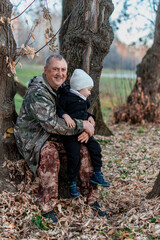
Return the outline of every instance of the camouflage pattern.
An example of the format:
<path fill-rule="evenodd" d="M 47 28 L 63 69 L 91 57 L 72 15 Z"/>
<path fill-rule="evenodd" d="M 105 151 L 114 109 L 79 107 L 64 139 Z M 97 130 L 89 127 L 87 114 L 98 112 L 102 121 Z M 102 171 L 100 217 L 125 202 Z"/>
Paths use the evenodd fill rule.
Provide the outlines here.
<path fill-rule="evenodd" d="M 41 209 L 43 213 L 46 213 L 52 210 L 55 206 L 57 202 L 58 196 L 58 175 L 60 167 L 60 164 L 66 164 L 67 159 L 66 158 L 66 153 L 62 143 L 58 142 L 47 141 L 44 145 L 41 151 L 41 158 L 40 165 L 37 171 L 39 178 L 39 193 L 38 197 L 40 209 Z M 92 204 L 96 201 L 97 201 L 99 197 L 98 186 L 90 183 L 90 177 L 93 173 L 93 169 L 91 165 L 91 159 L 90 159 L 88 151 L 86 147 L 82 145 L 81 152 L 81 166 L 80 170 L 79 175 L 81 182 L 81 186 L 80 191 L 82 195 L 87 197 L 88 204 Z"/>
<path fill-rule="evenodd" d="M 37 168 L 37 172 L 39 179 L 39 188 L 38 193 L 39 205 L 41 209 L 44 213 L 51 211 L 54 207 L 57 201 L 58 197 L 58 175 L 60 167 L 60 163 L 58 151 L 57 151 L 56 147 L 52 141 L 47 141 L 44 145 L 41 151 L 41 156 L 40 165 L 38 169 Z"/>
<path fill-rule="evenodd" d="M 16 125 L 14 129 L 14 133 L 18 149 L 21 154 L 26 161 L 30 169 L 35 173 L 39 164 L 40 150 L 45 142 L 49 138 L 51 134 L 56 138 L 60 135 L 72 135 L 80 133 L 83 131 L 83 125 L 82 120 L 76 120 L 76 128 L 69 128 L 66 124 L 64 120 L 60 118 L 56 115 L 56 104 L 57 96 L 56 91 L 53 90 L 48 83 L 45 77 L 45 73 L 41 76 L 35 77 L 31 80 L 29 84 L 28 89 L 24 97 L 22 105 L 17 121 Z"/>
<path fill-rule="evenodd" d="M 89 205 L 91 205 L 96 201 L 98 201 L 99 195 L 98 185 L 92 184 L 90 182 L 90 178 L 93 174 L 93 169 L 91 159 L 88 150 L 86 146 L 82 145 L 81 148 L 80 154 L 81 158 L 81 165 L 79 173 L 79 177 L 81 181 L 81 189 L 80 191 L 82 195 L 87 196 L 87 200 Z"/>

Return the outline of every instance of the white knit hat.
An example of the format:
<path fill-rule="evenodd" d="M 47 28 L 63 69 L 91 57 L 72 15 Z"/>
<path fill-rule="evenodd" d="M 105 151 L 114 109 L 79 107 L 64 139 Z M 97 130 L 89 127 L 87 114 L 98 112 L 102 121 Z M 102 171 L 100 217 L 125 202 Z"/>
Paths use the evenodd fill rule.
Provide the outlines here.
<path fill-rule="evenodd" d="M 75 69 L 71 77 L 70 81 L 70 85 L 71 89 L 78 90 L 80 90 L 84 88 L 91 87 L 89 86 L 93 87 L 94 85 L 92 78 L 84 71 L 81 69 Z"/>

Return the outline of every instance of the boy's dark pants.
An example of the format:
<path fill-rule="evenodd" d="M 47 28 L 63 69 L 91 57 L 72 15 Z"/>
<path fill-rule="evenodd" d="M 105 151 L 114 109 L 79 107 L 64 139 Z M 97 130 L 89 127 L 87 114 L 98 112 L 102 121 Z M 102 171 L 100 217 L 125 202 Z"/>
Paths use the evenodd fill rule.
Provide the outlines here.
<path fill-rule="evenodd" d="M 63 138 L 63 142 L 67 155 L 67 169 L 68 177 L 69 181 L 75 181 L 77 176 L 78 175 L 81 163 L 80 155 L 81 143 L 77 141 L 77 137 L 79 136 L 75 135 L 77 136 L 66 136 Z M 102 166 L 102 161 L 101 148 L 99 144 L 94 138 L 95 137 L 90 137 L 87 143 L 84 143 L 84 144 L 87 148 L 90 154 L 92 164 L 94 171 L 100 171 L 100 170 Z"/>

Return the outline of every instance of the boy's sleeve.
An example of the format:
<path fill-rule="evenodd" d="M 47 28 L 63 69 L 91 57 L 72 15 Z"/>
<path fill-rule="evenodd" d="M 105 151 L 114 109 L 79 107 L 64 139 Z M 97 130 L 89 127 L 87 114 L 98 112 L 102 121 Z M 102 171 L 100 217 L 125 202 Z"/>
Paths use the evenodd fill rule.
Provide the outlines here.
<path fill-rule="evenodd" d="M 96 116 L 88 112 L 87 111 L 88 115 L 88 119 L 90 116 L 93 117 L 94 121 L 96 121 Z"/>
<path fill-rule="evenodd" d="M 83 130 L 83 121 L 81 120 L 76 120 L 76 126 L 73 128 L 68 127 L 65 122 L 64 119 L 58 117 L 56 113 L 56 101 L 54 102 L 52 98 L 51 100 L 47 93 L 46 94 L 39 91 L 38 93 L 37 91 L 30 95 L 29 109 L 30 113 L 34 119 L 36 119 L 45 131 L 52 134 L 65 135 L 73 135 L 81 133 Z"/>
<path fill-rule="evenodd" d="M 63 96 L 61 96 L 58 101 L 57 108 L 57 113 L 60 118 L 62 118 L 63 113 L 64 114 L 67 114 L 66 110 L 65 112 L 66 106 L 65 108 L 66 104 L 66 98 Z"/>
<path fill-rule="evenodd" d="M 96 121 L 96 119 L 95 115 L 92 114 L 88 112 L 87 111 L 88 115 L 88 119 L 90 116 L 93 117 L 94 121 Z M 87 110 L 90 106 L 90 103 L 88 99 L 87 100 Z"/>

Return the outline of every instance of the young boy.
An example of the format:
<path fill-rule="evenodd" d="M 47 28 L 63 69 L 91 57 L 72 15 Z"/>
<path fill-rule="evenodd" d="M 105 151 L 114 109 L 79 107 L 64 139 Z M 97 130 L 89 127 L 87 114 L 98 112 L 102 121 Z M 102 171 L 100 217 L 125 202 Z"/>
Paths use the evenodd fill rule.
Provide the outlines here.
<path fill-rule="evenodd" d="M 61 90 L 58 107 L 57 106 L 57 111 L 58 115 L 64 119 L 69 127 L 74 127 L 75 125 L 74 118 L 78 119 L 87 120 L 93 125 L 95 125 L 95 116 L 91 114 L 87 111 L 90 106 L 89 100 L 87 99 L 90 94 L 94 84 L 92 79 L 87 73 L 80 69 L 75 69 L 72 76 L 70 80 L 70 89 L 69 86 L 64 86 Z M 80 196 L 77 187 L 76 178 L 78 174 L 80 167 L 80 153 L 81 143 L 77 141 L 78 136 L 64 136 L 63 139 L 64 146 L 66 150 L 67 156 L 67 169 L 69 184 L 69 189 L 71 197 L 76 198 Z M 90 183 L 97 184 L 105 187 L 109 187 L 109 182 L 106 182 L 101 171 L 102 164 L 102 160 L 101 149 L 99 143 L 93 138 L 95 137 L 90 137 L 87 143 L 84 143 L 87 147 L 90 154 L 94 172 L 91 178 Z"/>

